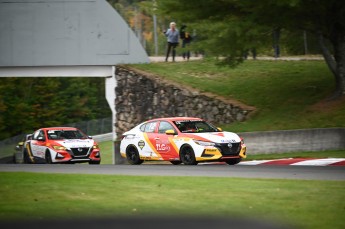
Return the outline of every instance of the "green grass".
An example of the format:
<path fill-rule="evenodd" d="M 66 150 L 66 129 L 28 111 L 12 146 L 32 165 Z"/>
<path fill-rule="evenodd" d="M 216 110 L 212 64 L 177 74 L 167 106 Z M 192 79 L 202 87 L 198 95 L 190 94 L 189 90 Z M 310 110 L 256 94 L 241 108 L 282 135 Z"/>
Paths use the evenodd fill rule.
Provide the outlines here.
<path fill-rule="evenodd" d="M 306 228 L 344 228 L 345 224 L 343 218 L 345 211 L 345 181 L 308 181 L 257 179 L 218 178 L 196 177 L 154 177 L 132 176 L 64 174 L 11 173 L 1 172 L 0 199 L 0 220 L 41 219 L 59 218 L 86 217 L 143 216 L 147 215 L 160 216 L 195 216 L 199 217 L 222 216 L 226 217 L 241 216 L 256 217 L 295 223 Z"/>
<path fill-rule="evenodd" d="M 101 164 L 113 164 L 113 153 L 114 155 L 113 144 L 114 144 L 113 141 L 107 141 L 105 142 L 99 142 L 99 146 L 101 151 Z"/>
<path fill-rule="evenodd" d="M 324 61 L 267 61 L 261 60 L 251 61 L 247 61 L 235 68 L 221 67 L 216 66 L 214 62 L 209 60 L 203 60 L 197 61 L 170 63 L 154 63 L 143 65 L 130 65 L 133 67 L 158 75 L 163 78 L 196 88 L 201 91 L 210 92 L 229 98 L 235 99 L 249 105 L 256 107 L 257 111 L 251 118 L 244 122 L 239 122 L 228 125 L 220 126 L 225 130 L 231 130 L 235 132 L 258 131 L 292 129 L 334 127 L 345 127 L 345 99 L 334 102 L 325 101 L 332 93 L 334 89 L 334 79 L 327 67 Z"/>

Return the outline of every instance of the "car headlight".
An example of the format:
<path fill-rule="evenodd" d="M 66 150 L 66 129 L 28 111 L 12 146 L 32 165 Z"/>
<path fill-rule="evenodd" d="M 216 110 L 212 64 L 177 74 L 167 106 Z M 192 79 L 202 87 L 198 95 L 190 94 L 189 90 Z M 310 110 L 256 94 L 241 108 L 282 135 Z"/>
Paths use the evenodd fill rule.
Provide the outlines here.
<path fill-rule="evenodd" d="M 66 147 L 62 146 L 53 145 L 52 147 L 56 150 L 66 150 Z"/>
<path fill-rule="evenodd" d="M 211 142 L 202 141 L 198 140 L 192 140 L 197 144 L 203 146 L 215 146 L 215 143 Z"/>
<path fill-rule="evenodd" d="M 97 144 L 95 145 L 93 145 L 93 149 L 99 149 L 99 145 Z"/>

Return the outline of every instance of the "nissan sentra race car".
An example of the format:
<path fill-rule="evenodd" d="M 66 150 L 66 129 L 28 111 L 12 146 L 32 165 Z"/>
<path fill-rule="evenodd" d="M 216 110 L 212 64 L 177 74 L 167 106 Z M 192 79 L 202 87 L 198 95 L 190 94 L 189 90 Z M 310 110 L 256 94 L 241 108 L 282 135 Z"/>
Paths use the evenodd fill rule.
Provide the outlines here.
<path fill-rule="evenodd" d="M 243 140 L 237 134 L 230 132 L 226 132 L 199 118 L 187 117 L 173 117 L 169 118 L 162 118 L 150 120 L 142 123 L 130 130 L 124 133 L 120 145 L 120 152 L 122 157 L 125 157 L 130 164 L 140 164 L 144 161 L 154 160 L 169 161 L 173 164 L 195 165 L 201 162 L 223 161 L 230 165 L 238 164 L 242 158 L 246 158 L 246 147 Z"/>
<path fill-rule="evenodd" d="M 23 151 L 24 163 L 67 163 L 65 162 L 74 163 L 87 162 L 90 164 L 100 164 L 101 158 L 99 146 L 93 139 L 85 134 L 79 129 L 72 127 L 52 127 L 50 128 L 41 128 L 33 133 L 30 140 L 27 140 L 24 144 L 25 148 Z"/>

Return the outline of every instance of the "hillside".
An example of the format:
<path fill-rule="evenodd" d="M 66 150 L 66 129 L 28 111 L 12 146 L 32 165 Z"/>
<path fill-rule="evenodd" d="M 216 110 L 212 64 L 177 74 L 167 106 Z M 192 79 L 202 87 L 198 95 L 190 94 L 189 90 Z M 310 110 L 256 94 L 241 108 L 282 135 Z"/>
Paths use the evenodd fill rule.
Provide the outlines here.
<path fill-rule="evenodd" d="M 334 88 L 334 80 L 324 61 L 316 60 L 289 61 L 271 60 L 248 60 L 236 68 L 222 67 L 215 65 L 215 62 L 211 60 L 199 60 L 197 61 L 166 63 L 154 63 L 142 65 L 130 65 L 141 70 L 159 75 L 163 78 L 167 79 L 207 92 L 211 92 L 230 99 L 235 99 L 248 105 L 256 107 L 257 111 L 250 119 L 244 122 L 235 123 L 225 126 L 221 126 L 226 130 L 230 130 L 238 132 L 292 129 L 336 127 L 345 127 L 345 98 L 337 101 L 331 101 L 327 100 Z"/>

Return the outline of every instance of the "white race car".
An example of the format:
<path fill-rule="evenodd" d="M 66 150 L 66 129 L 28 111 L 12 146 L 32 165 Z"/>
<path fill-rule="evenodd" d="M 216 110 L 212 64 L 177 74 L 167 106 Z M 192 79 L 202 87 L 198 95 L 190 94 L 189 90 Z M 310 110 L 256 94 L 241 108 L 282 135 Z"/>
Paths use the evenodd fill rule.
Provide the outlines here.
<path fill-rule="evenodd" d="M 99 147 L 97 143 L 91 138 L 78 129 L 73 127 L 53 127 L 49 128 L 42 128 L 34 132 L 30 138 L 24 144 L 25 147 L 23 151 L 24 163 L 74 163 L 87 162 L 90 164 L 100 164 L 101 158 Z"/>
<path fill-rule="evenodd" d="M 123 139 L 121 140 L 120 149 L 121 156 L 126 158 L 130 164 L 140 164 L 144 161 L 150 161 L 154 160 L 165 161 L 169 161 L 173 164 L 178 164 L 182 163 L 188 165 L 195 165 L 200 162 L 223 161 L 230 165 L 238 164 L 242 158 L 246 158 L 246 147 L 243 140 L 235 133 L 223 131 L 209 123 L 199 118 L 187 117 L 172 117 L 170 118 L 162 118 L 150 120 L 140 124 L 123 134 Z"/>

